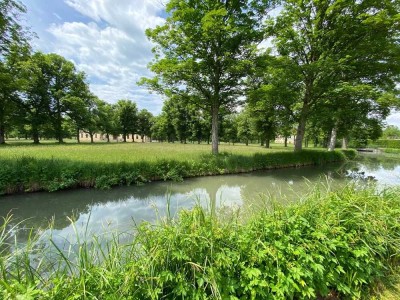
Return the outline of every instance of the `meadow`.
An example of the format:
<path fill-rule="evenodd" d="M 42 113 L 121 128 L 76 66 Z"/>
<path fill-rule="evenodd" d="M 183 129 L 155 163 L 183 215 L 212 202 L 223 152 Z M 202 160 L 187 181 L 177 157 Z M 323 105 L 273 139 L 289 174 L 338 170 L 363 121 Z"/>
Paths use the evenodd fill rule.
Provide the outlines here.
<path fill-rule="evenodd" d="M 156 142 L 150 143 L 82 143 L 78 144 L 73 142 L 67 143 L 61 145 L 52 141 L 48 141 L 40 145 L 35 145 L 23 142 L 12 142 L 6 146 L 0 147 L 0 158 L 15 158 L 25 156 L 41 159 L 65 159 L 77 161 L 109 163 L 122 162 L 155 161 L 165 159 L 177 160 L 181 161 L 191 159 L 196 159 L 211 152 L 211 145 L 203 144 L 161 143 Z M 285 148 L 280 144 L 275 144 L 269 149 L 256 145 L 245 146 L 244 144 L 220 144 L 220 152 L 226 152 L 241 155 L 250 156 L 256 153 L 268 153 L 280 151 L 293 151 L 292 147 Z"/>
<path fill-rule="evenodd" d="M 173 180 L 180 181 L 188 177 L 246 172 L 255 170 L 313 165 L 346 160 L 355 156 L 354 150 L 329 152 L 321 149 L 306 150 L 295 153 L 292 148 L 273 145 L 271 150 L 255 145 L 250 146 L 240 145 L 220 145 L 220 155 L 211 155 L 210 150 L 210 145 L 202 144 L 132 143 L 106 144 L 79 144 L 7 145 L 0 148 L 0 194 L 11 194 L 21 192 L 50 191 L 81 187 L 109 188 L 113 186 L 124 185 L 140 184 L 156 180 Z"/>

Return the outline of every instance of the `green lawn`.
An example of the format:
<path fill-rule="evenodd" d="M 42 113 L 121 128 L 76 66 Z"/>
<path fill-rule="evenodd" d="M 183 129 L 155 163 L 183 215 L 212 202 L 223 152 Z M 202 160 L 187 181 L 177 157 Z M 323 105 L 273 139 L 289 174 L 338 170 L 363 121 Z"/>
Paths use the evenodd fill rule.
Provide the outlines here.
<path fill-rule="evenodd" d="M 156 142 L 150 143 L 96 143 L 92 144 L 86 143 L 79 144 L 75 143 L 57 144 L 53 142 L 49 142 L 38 145 L 29 144 L 25 142 L 12 142 L 7 145 L 0 147 L 0 158 L 14 158 L 25 156 L 39 158 L 46 158 L 67 159 L 75 161 L 98 162 L 126 162 L 149 161 L 156 161 L 162 159 L 172 159 L 181 161 L 191 159 L 197 159 L 202 155 L 211 153 L 211 145 L 205 144 L 199 144 L 161 143 Z M 220 144 L 220 152 L 225 152 L 249 156 L 258 153 L 266 153 L 280 151 L 293 151 L 292 147 L 285 148 L 282 144 L 273 144 L 271 149 L 267 149 L 258 145 L 251 145 L 237 144 L 233 145 L 225 144 Z"/>

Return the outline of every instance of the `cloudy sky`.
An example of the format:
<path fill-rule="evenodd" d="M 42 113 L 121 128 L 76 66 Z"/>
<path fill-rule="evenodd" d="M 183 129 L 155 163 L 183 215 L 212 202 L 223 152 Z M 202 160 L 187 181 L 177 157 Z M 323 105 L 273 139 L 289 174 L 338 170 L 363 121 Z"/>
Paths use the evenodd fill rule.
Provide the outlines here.
<path fill-rule="evenodd" d="M 87 74 L 92 91 L 103 100 L 113 103 L 120 99 L 127 98 L 136 101 L 140 109 L 145 108 L 154 113 L 160 113 L 162 104 L 162 100 L 159 95 L 151 94 L 145 88 L 137 86 L 136 82 L 143 76 L 151 76 L 146 66 L 152 59 L 151 46 L 144 33 L 145 29 L 162 23 L 165 16 L 164 7 L 161 0 L 29 0 L 22 0 L 28 10 L 26 21 L 39 38 L 34 40 L 35 50 L 40 50 L 44 52 L 55 52 L 74 62 L 79 69 Z"/>
<path fill-rule="evenodd" d="M 156 114 L 161 111 L 162 101 L 160 95 L 150 94 L 145 88 L 135 85 L 142 76 L 152 76 L 145 66 L 152 60 L 151 46 L 144 33 L 145 29 L 161 24 L 165 18 L 164 5 L 165 0 L 22 0 L 28 10 L 26 21 L 39 38 L 34 40 L 35 50 L 40 50 L 44 52 L 55 52 L 74 62 L 80 70 L 87 74 L 92 91 L 102 99 L 111 103 L 115 102 L 119 99 L 127 98 L 135 101 L 140 109 L 145 108 Z M 400 112 L 392 115 L 387 119 L 388 123 L 400 126 Z"/>

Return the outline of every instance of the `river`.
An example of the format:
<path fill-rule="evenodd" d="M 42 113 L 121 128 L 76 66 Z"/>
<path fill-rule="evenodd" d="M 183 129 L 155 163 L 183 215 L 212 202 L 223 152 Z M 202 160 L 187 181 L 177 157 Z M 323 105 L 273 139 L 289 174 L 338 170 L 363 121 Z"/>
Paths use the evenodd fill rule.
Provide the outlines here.
<path fill-rule="evenodd" d="M 136 224 L 145 221 L 153 222 L 168 215 L 174 217 L 180 209 L 192 207 L 197 204 L 220 211 L 235 209 L 244 215 L 251 214 L 270 203 L 269 199 L 285 204 L 301 199 L 313 188 L 318 188 L 324 191 L 337 188 L 353 181 L 365 183 L 374 182 L 380 187 L 400 185 L 400 159 L 390 158 L 383 155 L 373 155 L 363 154 L 358 160 L 343 164 L 334 164 L 322 166 L 272 170 L 232 175 L 214 176 L 186 179 L 182 182 L 153 182 L 141 186 L 121 187 L 105 191 L 92 189 L 85 189 L 48 193 L 37 193 L 0 197 L 0 216 L 4 217 L 12 213 L 12 220 L 8 226 L 18 233 L 17 242 L 25 243 L 31 228 L 35 232 L 51 234 L 48 225 L 52 224 L 51 236 L 58 245 L 63 245 L 76 242 L 77 237 L 99 235 L 108 232 L 117 231 L 121 232 L 128 231 Z M 71 220 L 76 221 L 72 227 Z M 17 223 L 24 220 L 21 224 Z"/>

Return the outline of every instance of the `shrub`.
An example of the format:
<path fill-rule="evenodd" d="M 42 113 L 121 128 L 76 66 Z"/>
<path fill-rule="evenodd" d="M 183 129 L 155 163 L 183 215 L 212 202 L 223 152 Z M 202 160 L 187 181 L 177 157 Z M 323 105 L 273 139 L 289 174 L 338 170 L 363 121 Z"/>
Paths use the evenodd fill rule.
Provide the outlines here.
<path fill-rule="evenodd" d="M 389 139 L 383 140 L 385 139 L 381 139 L 376 141 L 375 140 L 375 145 L 377 145 L 379 147 L 387 148 L 391 148 L 400 149 L 400 140 L 393 140 Z"/>

